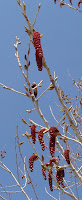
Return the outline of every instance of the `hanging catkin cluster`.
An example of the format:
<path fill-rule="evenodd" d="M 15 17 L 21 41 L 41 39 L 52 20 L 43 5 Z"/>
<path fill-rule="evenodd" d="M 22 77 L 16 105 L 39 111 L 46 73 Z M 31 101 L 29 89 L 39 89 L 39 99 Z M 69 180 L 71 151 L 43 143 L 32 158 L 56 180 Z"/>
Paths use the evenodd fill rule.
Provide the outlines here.
<path fill-rule="evenodd" d="M 38 133 L 38 139 L 42 148 L 43 152 L 45 149 L 45 144 L 43 138 L 44 132 L 47 133 L 49 131 L 50 136 L 49 141 L 49 147 L 50 153 L 52 157 L 53 158 L 50 158 L 49 162 L 43 163 L 41 166 L 42 170 L 42 174 L 45 181 L 47 179 L 46 174 L 46 169 L 48 172 L 48 179 L 50 190 L 53 191 L 52 182 L 53 178 L 52 180 L 53 171 L 54 163 L 55 165 L 57 170 L 56 173 L 56 177 L 57 183 L 63 187 L 64 187 L 63 181 L 64 175 L 65 177 L 64 170 L 65 169 L 59 167 L 59 163 L 57 159 L 57 158 L 54 157 L 55 147 L 55 142 L 57 135 L 61 135 L 58 129 L 56 128 L 58 127 L 51 127 L 47 130 L 46 128 L 43 128 L 37 132 L 36 131 L 36 127 L 35 125 L 31 125 L 31 135 L 33 144 L 35 144 L 36 140 L 36 133 Z M 38 155 L 36 154 L 32 154 L 34 155 L 30 156 L 29 161 L 29 166 L 31 173 L 33 170 L 33 165 L 34 161 L 38 159 Z M 67 150 L 64 150 L 64 156 L 68 164 L 70 164 L 69 154 L 69 150 L 65 149 Z M 44 159 L 41 160 L 44 162 Z"/>
<path fill-rule="evenodd" d="M 55 158 L 51 158 L 49 162 L 42 165 L 42 174 L 44 178 L 45 181 L 47 179 L 46 176 L 46 167 L 50 168 L 49 169 L 48 174 L 48 178 L 49 186 L 51 191 L 53 191 L 52 182 L 52 177 L 53 173 L 52 168 L 54 164 L 57 166 L 59 165 L 58 160 Z"/>
<path fill-rule="evenodd" d="M 42 71 L 42 61 L 43 53 L 41 45 L 40 37 L 40 33 L 37 31 L 33 31 L 33 42 L 36 52 L 35 53 L 36 61 L 38 68 L 39 71 Z"/>

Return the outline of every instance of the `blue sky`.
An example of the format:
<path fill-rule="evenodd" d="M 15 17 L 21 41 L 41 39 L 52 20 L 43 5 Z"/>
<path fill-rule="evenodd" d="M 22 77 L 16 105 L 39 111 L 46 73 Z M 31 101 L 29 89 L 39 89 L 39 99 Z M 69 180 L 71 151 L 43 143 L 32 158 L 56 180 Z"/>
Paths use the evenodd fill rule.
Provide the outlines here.
<path fill-rule="evenodd" d="M 69 72 L 73 78 L 77 81 L 82 75 L 82 14 L 65 6 L 60 8 L 58 1 L 56 6 L 53 1 L 49 0 L 42 1 L 36 0 L 25 0 L 27 13 L 32 24 L 37 10 L 38 5 L 41 1 L 41 8 L 37 18 L 35 26 L 35 30 L 39 31 L 43 36 L 41 40 L 43 50 L 46 61 L 53 76 L 54 70 L 58 78 L 58 82 L 63 90 L 65 91 L 65 94 L 70 94 L 72 97 L 76 95 L 77 91 L 70 78 L 67 72 Z M 4 0 L 0 2 L 0 82 L 10 87 L 22 92 L 25 92 L 24 86 L 25 82 L 18 65 L 17 61 L 15 57 L 15 51 L 14 46 L 16 34 L 20 38 L 21 44 L 19 47 L 19 52 L 22 65 L 23 67 L 25 63 L 24 56 L 27 52 L 28 48 L 28 37 L 24 30 L 24 25 L 28 26 L 21 12 L 21 8 L 17 4 L 16 0 L 13 1 L 9 0 L 5 2 Z M 24 140 L 25 142 L 22 148 L 23 154 L 27 156 L 26 161 L 27 163 L 29 156 L 33 151 L 30 145 L 27 146 L 27 140 L 21 136 L 27 129 L 28 133 L 30 131 L 28 127 L 22 123 L 21 118 L 22 116 L 29 123 L 29 118 L 34 120 L 38 123 L 44 126 L 42 121 L 36 112 L 29 115 L 25 110 L 33 108 L 33 106 L 29 99 L 26 99 L 25 97 L 7 90 L 4 90 L 0 85 L 0 146 L 0 150 L 3 150 L 5 143 L 7 153 L 4 162 L 13 172 L 16 176 L 15 150 L 15 144 L 16 126 L 18 126 L 20 141 Z M 38 95 L 40 95 L 48 86 L 50 82 L 46 71 L 43 67 L 43 72 L 38 72 L 37 67 L 35 61 L 35 52 L 33 47 L 31 44 L 31 50 L 30 59 L 31 65 L 29 71 L 29 78 L 31 83 L 35 80 L 38 84 L 40 80 L 44 80 L 43 83 L 43 87 L 39 88 Z M 58 113 L 58 109 L 55 105 L 56 101 L 58 104 L 58 99 L 56 95 L 52 92 L 52 97 L 49 91 L 40 99 L 39 104 L 41 108 L 44 115 L 49 122 L 50 127 L 57 124 L 53 119 L 49 110 L 49 105 L 52 105 L 53 111 L 56 117 Z M 36 178 L 39 177 L 39 171 L 36 171 L 32 176 L 34 183 L 37 192 L 37 187 L 38 189 L 37 195 L 39 195 L 41 190 L 41 183 L 40 178 L 47 188 L 49 190 L 48 184 L 43 181 L 42 177 L 40 177 L 37 184 Z M 41 194 L 42 196 L 38 199 L 49 199 L 49 197 L 46 193 L 42 192 Z M 0 182 L 4 185 L 5 178 L 6 175 L 1 174 Z M 30 191 L 32 193 L 31 188 L 29 185 Z M 10 179 L 11 185 L 13 181 Z M 75 6 L 76 6 L 78 1 L 77 0 Z M 38 164 L 40 169 L 40 163 Z M 28 194 L 31 198 L 29 192 Z M 26 191 L 28 191 L 27 187 Z"/>

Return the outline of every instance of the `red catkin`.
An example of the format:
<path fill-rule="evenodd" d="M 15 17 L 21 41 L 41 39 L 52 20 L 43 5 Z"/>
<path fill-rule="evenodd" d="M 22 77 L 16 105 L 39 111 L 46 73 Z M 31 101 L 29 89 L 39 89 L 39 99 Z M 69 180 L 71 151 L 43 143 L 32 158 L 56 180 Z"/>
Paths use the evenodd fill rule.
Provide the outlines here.
<path fill-rule="evenodd" d="M 38 66 L 38 70 L 41 71 L 42 71 L 42 57 L 39 57 L 37 49 L 35 53 L 35 54 L 37 66 Z"/>
<path fill-rule="evenodd" d="M 55 136 L 50 136 L 49 143 L 49 148 L 51 156 L 54 157 L 55 147 Z"/>
<path fill-rule="evenodd" d="M 49 162 L 51 166 L 54 162 L 56 165 L 59 165 L 59 163 L 57 159 L 53 157 L 54 158 L 51 158 Z"/>
<path fill-rule="evenodd" d="M 80 3 L 82 3 L 82 0 L 81 0 L 78 2 L 78 6 L 80 9 Z"/>
<path fill-rule="evenodd" d="M 60 134 L 58 129 L 55 127 L 50 127 L 49 132 L 49 133 L 52 137 L 53 135 L 56 136 Z"/>
<path fill-rule="evenodd" d="M 65 6 L 64 2 L 61 2 L 60 5 L 61 8 L 64 4 Z"/>
<path fill-rule="evenodd" d="M 52 173 L 53 175 L 52 170 L 51 168 L 48 173 L 48 178 L 50 189 L 52 192 L 53 190 L 52 183 L 52 179 L 51 175 Z"/>
<path fill-rule="evenodd" d="M 70 0 L 71 6 L 72 4 L 72 0 Z"/>
<path fill-rule="evenodd" d="M 33 143 L 34 145 L 36 141 L 36 127 L 37 126 L 33 125 L 31 127 L 31 135 Z"/>
<path fill-rule="evenodd" d="M 70 164 L 69 154 L 69 150 L 65 149 L 67 150 L 64 150 L 64 156 L 68 164 Z"/>
<path fill-rule="evenodd" d="M 44 178 L 45 181 L 46 179 L 46 169 L 44 165 L 42 165 L 42 174 Z"/>
<path fill-rule="evenodd" d="M 33 154 L 29 159 L 29 166 L 31 173 L 33 170 L 33 165 L 34 161 L 38 159 L 38 156 L 35 154 Z"/>
<path fill-rule="evenodd" d="M 64 187 L 63 180 L 64 175 L 65 177 L 64 170 L 65 169 L 59 169 L 61 170 L 57 170 L 56 175 L 56 179 L 59 185 L 61 184 L 62 187 Z"/>
<path fill-rule="evenodd" d="M 34 46 L 36 50 L 35 54 L 37 66 L 38 66 L 38 70 L 41 71 L 42 71 L 42 61 L 43 53 L 41 45 L 40 37 L 40 33 L 38 31 L 34 31 L 33 34 L 33 40 Z"/>
<path fill-rule="evenodd" d="M 42 147 L 43 152 L 45 149 L 45 144 L 43 138 L 43 132 L 47 129 L 44 128 L 42 129 L 38 132 L 38 139 Z"/>
<path fill-rule="evenodd" d="M 56 4 L 56 0 L 54 0 L 55 5 Z"/>
<path fill-rule="evenodd" d="M 55 127 L 53 126 L 54 127 L 50 127 L 49 131 L 50 137 L 49 142 L 49 146 L 50 152 L 52 157 L 54 157 L 55 147 L 55 139 L 57 135 L 61 135 L 60 134 L 59 130 Z"/>
<path fill-rule="evenodd" d="M 47 167 L 51 164 L 48 163 L 46 163 L 42 165 L 42 174 L 44 178 L 45 181 L 46 179 L 46 167 Z"/>
<path fill-rule="evenodd" d="M 33 40 L 34 46 L 39 56 L 39 57 L 43 57 L 43 53 L 41 45 L 40 37 L 40 33 L 38 31 L 34 31 L 33 34 Z"/>

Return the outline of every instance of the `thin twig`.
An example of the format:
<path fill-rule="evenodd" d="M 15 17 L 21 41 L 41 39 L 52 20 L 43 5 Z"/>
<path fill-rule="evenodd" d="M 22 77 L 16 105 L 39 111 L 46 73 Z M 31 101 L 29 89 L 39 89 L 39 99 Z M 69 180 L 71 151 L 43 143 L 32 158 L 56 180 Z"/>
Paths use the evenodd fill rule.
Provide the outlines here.
<path fill-rule="evenodd" d="M 17 2 L 19 6 L 20 6 L 23 11 L 23 13 L 22 13 L 24 16 L 26 20 L 30 30 L 31 30 L 31 25 L 30 21 L 27 16 L 26 13 L 26 7 L 24 2 L 23 1 L 23 6 L 21 0 L 18 0 Z"/>
<path fill-rule="evenodd" d="M 27 183 L 27 178 L 26 174 L 25 161 L 26 157 L 25 155 L 24 162 L 24 171 L 25 183 L 23 188 L 26 187 Z"/>
<path fill-rule="evenodd" d="M 49 88 L 49 87 L 36 99 L 38 101 L 42 96 Z"/>
<path fill-rule="evenodd" d="M 42 128 L 44 127 L 36 123 L 32 120 L 29 119 L 29 122 L 32 124 L 41 128 Z"/>
<path fill-rule="evenodd" d="M 26 82 L 27 80 L 27 78 L 24 72 L 21 64 L 19 55 L 18 50 L 17 48 L 19 44 L 20 44 L 22 43 L 18 41 L 20 40 L 16 35 L 16 44 L 14 44 L 14 46 L 16 51 L 15 55 L 17 59 L 18 63 L 19 66 L 23 75 L 25 79 Z"/>
<path fill-rule="evenodd" d="M 38 14 L 41 7 L 41 2 L 38 7 L 37 13 L 36 13 L 34 21 L 32 26 L 32 30 L 33 30 L 36 20 Z"/>
<path fill-rule="evenodd" d="M 58 200 L 50 194 L 47 190 L 45 186 L 45 190 L 48 195 L 52 198 L 56 200 Z"/>
<path fill-rule="evenodd" d="M 70 73 L 68 71 L 68 74 L 73 82 L 73 85 L 74 83 L 76 87 L 82 90 L 82 87 L 80 85 L 79 87 L 75 80 L 71 77 Z"/>
<path fill-rule="evenodd" d="M 5 187 L 0 184 L 1 185 L 3 190 L 4 190 L 4 194 L 5 192 L 10 200 L 11 200 L 10 196 L 8 191 L 6 191 Z M 1 191 L 0 190 L 0 192 L 1 192 Z"/>
<path fill-rule="evenodd" d="M 5 89 L 7 89 L 19 94 L 26 96 L 27 95 L 14 89 L 6 86 L 4 84 L 0 83 L 1 86 Z"/>
<path fill-rule="evenodd" d="M 0 162 L 2 166 L 0 166 L 0 167 L 5 169 L 5 171 L 6 171 L 10 174 L 17 184 L 18 187 L 19 185 L 19 187 L 27 199 L 30 200 L 30 199 L 22 187 L 19 183 L 16 178 L 12 172 L 12 171 L 9 170 L 9 168 L 7 168 L 5 164 L 3 164 L 0 160 Z"/>
<path fill-rule="evenodd" d="M 56 86 L 54 82 L 54 80 L 50 72 L 50 70 L 46 63 L 44 56 L 42 59 L 43 59 L 43 64 L 47 71 L 50 78 L 50 80 L 52 83 L 56 92 L 60 102 L 64 109 L 66 115 L 69 121 L 71 126 L 72 126 L 73 129 L 75 134 L 80 142 L 82 142 L 82 140 L 80 136 L 78 130 L 77 132 L 77 128 L 74 124 L 68 112 L 68 108 L 67 107 L 62 100 L 61 95 L 60 97 L 60 93 Z"/>
<path fill-rule="evenodd" d="M 15 135 L 15 148 L 16 160 L 17 171 L 18 181 L 20 184 L 19 174 L 18 165 L 17 152 L 17 145 L 16 147 L 17 140 L 16 142 L 17 139 Z"/>
<path fill-rule="evenodd" d="M 7 200 L 5 198 L 0 195 L 0 198 L 4 200 Z"/>
<path fill-rule="evenodd" d="M 77 8 L 72 6 L 73 5 L 68 4 L 63 1 L 57 0 L 61 3 L 63 2 L 63 5 L 69 6 L 68 7 L 78 11 L 78 12 L 82 12 L 82 11 Z"/>

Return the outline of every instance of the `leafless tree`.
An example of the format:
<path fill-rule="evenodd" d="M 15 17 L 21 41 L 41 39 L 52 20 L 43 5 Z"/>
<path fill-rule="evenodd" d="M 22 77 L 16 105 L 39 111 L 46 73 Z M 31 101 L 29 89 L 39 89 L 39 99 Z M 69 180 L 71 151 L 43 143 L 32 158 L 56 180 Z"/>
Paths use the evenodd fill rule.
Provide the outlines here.
<path fill-rule="evenodd" d="M 23 15 L 26 20 L 28 27 L 24 26 L 25 30 L 29 37 L 28 46 L 28 52 L 24 55 L 25 62 L 24 69 L 22 67 L 18 50 L 18 46 L 22 44 L 20 40 L 16 35 L 16 43 L 14 44 L 15 50 L 15 55 L 17 59 L 19 67 L 25 80 L 26 84 L 24 85 L 25 89 L 25 93 L 17 91 L 12 88 L 8 87 L 1 83 L 0 84 L 4 88 L 25 96 L 29 100 L 33 102 L 33 108 L 30 110 L 26 110 L 27 113 L 31 113 L 37 111 L 37 118 L 39 115 L 45 125 L 37 124 L 37 119 L 33 120 L 30 118 L 28 122 L 22 118 L 22 122 L 24 123 L 27 128 L 26 132 L 22 134 L 23 139 L 27 140 L 27 144 L 30 143 L 33 153 L 29 152 L 28 163 L 26 163 L 26 157 L 24 157 L 20 147 L 24 146 L 24 141 L 20 142 L 18 131 L 18 126 L 16 130 L 15 145 L 16 160 L 17 174 L 17 179 L 13 173 L 4 163 L 4 157 L 6 153 L 5 146 L 0 155 L 1 156 L 0 163 L 0 169 L 9 173 L 15 183 L 16 184 L 2 186 L 0 183 L 0 197 L 5 200 L 5 194 L 7 195 L 7 199 L 11 199 L 11 193 L 18 195 L 18 193 L 23 193 L 27 200 L 32 200 L 33 197 L 29 193 L 29 186 L 31 187 L 35 195 L 35 199 L 40 199 L 42 198 L 37 196 L 37 190 L 34 185 L 31 176 L 35 171 L 38 171 L 38 166 L 40 162 L 40 167 L 39 178 L 37 175 L 37 183 L 41 176 L 43 178 L 45 187 L 43 186 L 44 191 L 50 196 L 50 199 L 67 199 L 81 200 L 80 192 L 82 183 L 82 155 L 81 151 L 82 141 L 82 132 L 81 134 L 82 122 L 81 112 L 82 110 L 82 99 L 81 95 L 82 89 L 82 76 L 78 82 L 77 82 L 69 75 L 72 82 L 76 88 L 76 94 L 79 94 L 73 98 L 66 94 L 60 86 L 58 82 L 58 78 L 55 74 L 55 72 L 53 72 L 54 75 L 51 74 L 50 69 L 47 64 L 43 53 L 43 49 L 41 45 L 41 39 L 42 35 L 34 28 L 39 11 L 41 7 L 41 4 L 39 4 L 37 12 L 32 25 L 26 13 L 26 7 L 24 1 L 23 3 L 19 0 L 17 2 L 20 7 L 21 7 Z M 44 67 L 48 75 L 50 82 L 46 90 L 42 92 L 38 98 L 37 94 L 42 84 L 47 80 L 40 80 L 39 83 L 33 82 L 32 84 L 30 83 L 29 70 L 31 64 L 29 56 L 30 54 L 31 45 L 32 43 L 35 49 L 35 54 L 36 64 L 39 71 L 42 71 Z M 54 120 L 56 125 L 50 127 L 49 123 L 42 112 L 39 101 L 48 90 L 52 97 L 52 89 L 58 97 L 58 102 L 55 102 L 55 106 L 57 107 L 59 116 L 57 120 L 51 105 L 49 107 L 51 116 Z M 80 5 L 82 1 L 79 1 L 77 8 L 73 6 L 72 1 L 69 1 L 69 4 L 65 3 L 65 1 L 55 0 L 54 3 L 60 3 L 60 6 L 67 6 L 71 8 L 76 10 L 76 12 L 82 12 L 80 9 Z M 20 167 L 18 161 L 20 155 L 22 162 L 22 167 Z M 24 185 L 22 186 L 20 179 L 24 179 Z M 50 189 L 49 191 L 46 186 L 48 182 Z M 57 198 L 54 196 L 56 191 Z M 28 186 L 28 190 L 26 190 L 27 184 Z"/>

